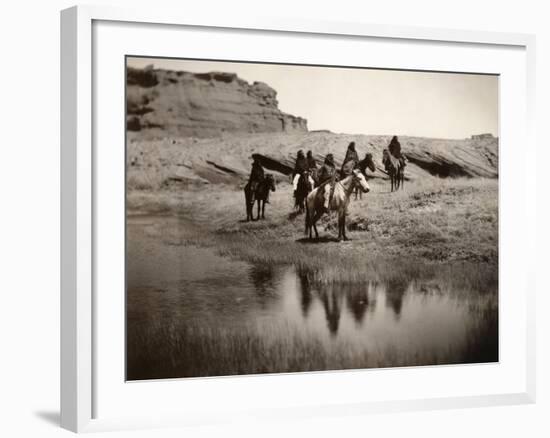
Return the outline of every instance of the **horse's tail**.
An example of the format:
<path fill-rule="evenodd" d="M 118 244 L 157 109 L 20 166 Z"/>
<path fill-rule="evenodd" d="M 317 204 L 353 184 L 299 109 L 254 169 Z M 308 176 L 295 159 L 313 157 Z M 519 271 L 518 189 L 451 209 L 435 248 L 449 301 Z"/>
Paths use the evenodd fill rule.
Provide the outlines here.
<path fill-rule="evenodd" d="M 308 205 L 308 202 L 307 195 L 304 201 L 305 207 L 305 232 L 306 236 L 307 236 L 310 226 L 309 209 Z"/>

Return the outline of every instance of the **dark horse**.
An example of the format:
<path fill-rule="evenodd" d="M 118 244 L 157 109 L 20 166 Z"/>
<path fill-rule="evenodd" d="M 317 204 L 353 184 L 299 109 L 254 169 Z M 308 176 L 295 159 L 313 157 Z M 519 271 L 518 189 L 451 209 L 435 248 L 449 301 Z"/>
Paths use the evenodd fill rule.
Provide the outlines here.
<path fill-rule="evenodd" d="M 404 161 L 395 157 L 390 153 L 388 149 L 383 150 L 383 157 L 382 162 L 390 178 L 391 186 L 391 191 L 397 190 L 401 187 L 402 190 L 404 187 Z"/>
<path fill-rule="evenodd" d="M 373 160 L 373 156 L 371 153 L 367 153 L 364 159 L 358 163 L 358 167 L 362 174 L 367 178 L 366 170 L 369 169 L 374 173 L 377 169 Z M 362 199 L 362 195 L 363 191 L 362 192 L 357 185 L 354 191 L 355 199 L 356 201 L 359 196 L 359 199 Z"/>
<path fill-rule="evenodd" d="M 266 174 L 265 178 L 259 182 L 252 182 L 247 183 L 244 189 L 246 207 L 247 217 L 247 221 L 254 220 L 253 215 L 253 210 L 254 204 L 257 200 L 257 220 L 265 218 L 265 205 L 268 199 L 270 191 L 276 191 L 274 176 L 271 174 Z"/>
<path fill-rule="evenodd" d="M 313 189 L 312 178 L 312 174 L 308 171 L 304 171 L 300 176 L 298 180 L 297 187 L 295 194 L 295 209 L 297 209 L 299 213 L 303 213 L 305 208 L 305 200 L 307 196 Z"/>

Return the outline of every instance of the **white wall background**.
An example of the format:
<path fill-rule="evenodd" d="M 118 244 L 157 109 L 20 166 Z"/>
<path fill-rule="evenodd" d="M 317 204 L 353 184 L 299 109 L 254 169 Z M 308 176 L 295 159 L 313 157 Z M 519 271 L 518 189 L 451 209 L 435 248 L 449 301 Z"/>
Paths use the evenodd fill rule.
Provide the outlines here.
<path fill-rule="evenodd" d="M 28 0 L 24 2 L 4 2 L 0 19 L 1 47 L 0 88 L 0 209 L 0 437 L 44 437 L 70 435 L 58 428 L 59 376 L 59 9 L 74 5 L 71 1 L 57 0 L 44 1 Z M 127 1 L 95 1 L 102 4 L 188 8 L 199 8 L 229 17 L 243 13 L 349 21 L 532 33 L 537 34 L 537 124 L 539 151 L 536 163 L 539 181 L 538 202 L 539 244 L 538 253 L 530 256 L 541 274 L 538 279 L 538 400 L 537 405 L 307 420 L 270 425 L 259 430 L 257 426 L 207 427 L 194 429 L 113 433 L 106 436 L 232 436 L 245 437 L 318 436 L 396 436 L 449 437 L 482 436 L 509 437 L 526 436 L 535 437 L 550 436 L 550 385 L 548 377 L 550 346 L 547 335 L 550 331 L 548 287 L 544 283 L 550 260 L 548 253 L 549 196 L 546 191 L 550 187 L 543 174 L 550 156 L 546 142 L 549 117 L 548 105 L 550 76 L 550 15 L 543 1 L 504 2 L 495 0 L 463 0 L 451 2 L 432 0 L 339 1 L 322 3 L 314 0 L 278 0 L 263 2 L 249 0 L 171 1 Z"/>

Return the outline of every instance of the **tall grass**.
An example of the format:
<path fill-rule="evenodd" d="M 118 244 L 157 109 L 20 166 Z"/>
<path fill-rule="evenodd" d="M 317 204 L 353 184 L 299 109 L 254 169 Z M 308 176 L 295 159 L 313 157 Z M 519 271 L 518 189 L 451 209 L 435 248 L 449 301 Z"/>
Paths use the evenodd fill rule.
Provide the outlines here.
<path fill-rule="evenodd" d="M 356 345 L 346 342 L 328 343 L 324 340 L 290 327 L 257 327 L 225 328 L 194 321 L 187 321 L 169 325 L 135 326 L 128 331 L 127 356 L 127 379 L 132 380 L 184 377 L 197 377 L 231 375 L 336 370 L 371 368 L 491 362 L 498 361 L 498 343 L 493 341 L 498 338 L 498 322 L 494 312 L 468 333 L 462 345 L 451 345 L 444 351 L 420 350 L 413 353 L 398 351 L 390 345 L 383 349 L 365 350 Z"/>

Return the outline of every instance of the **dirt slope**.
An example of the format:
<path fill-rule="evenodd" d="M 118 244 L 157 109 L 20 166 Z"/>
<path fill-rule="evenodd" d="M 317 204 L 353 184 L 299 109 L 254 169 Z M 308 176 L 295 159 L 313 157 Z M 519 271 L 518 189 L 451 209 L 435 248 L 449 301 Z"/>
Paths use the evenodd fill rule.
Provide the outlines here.
<path fill-rule="evenodd" d="M 331 151 L 335 156 L 336 162 L 339 166 L 350 141 L 355 141 L 360 158 L 368 152 L 372 153 L 379 170 L 372 176 L 385 178 L 381 162 L 382 152 L 389 142 L 391 136 L 375 136 L 335 134 L 325 132 L 294 133 L 273 133 L 238 135 L 230 135 L 214 138 L 167 138 L 155 140 L 141 140 L 129 135 L 127 152 L 129 188 L 156 189 L 176 184 L 193 184 L 224 183 L 240 186 L 249 175 L 252 154 L 259 154 L 265 168 L 273 172 L 279 180 L 287 179 L 293 168 L 298 149 L 311 150 L 320 165 L 326 154 Z M 402 151 L 409 161 L 405 176 L 411 181 L 427 175 L 498 178 L 498 139 L 464 140 L 449 140 L 409 137 L 401 137 Z"/>

